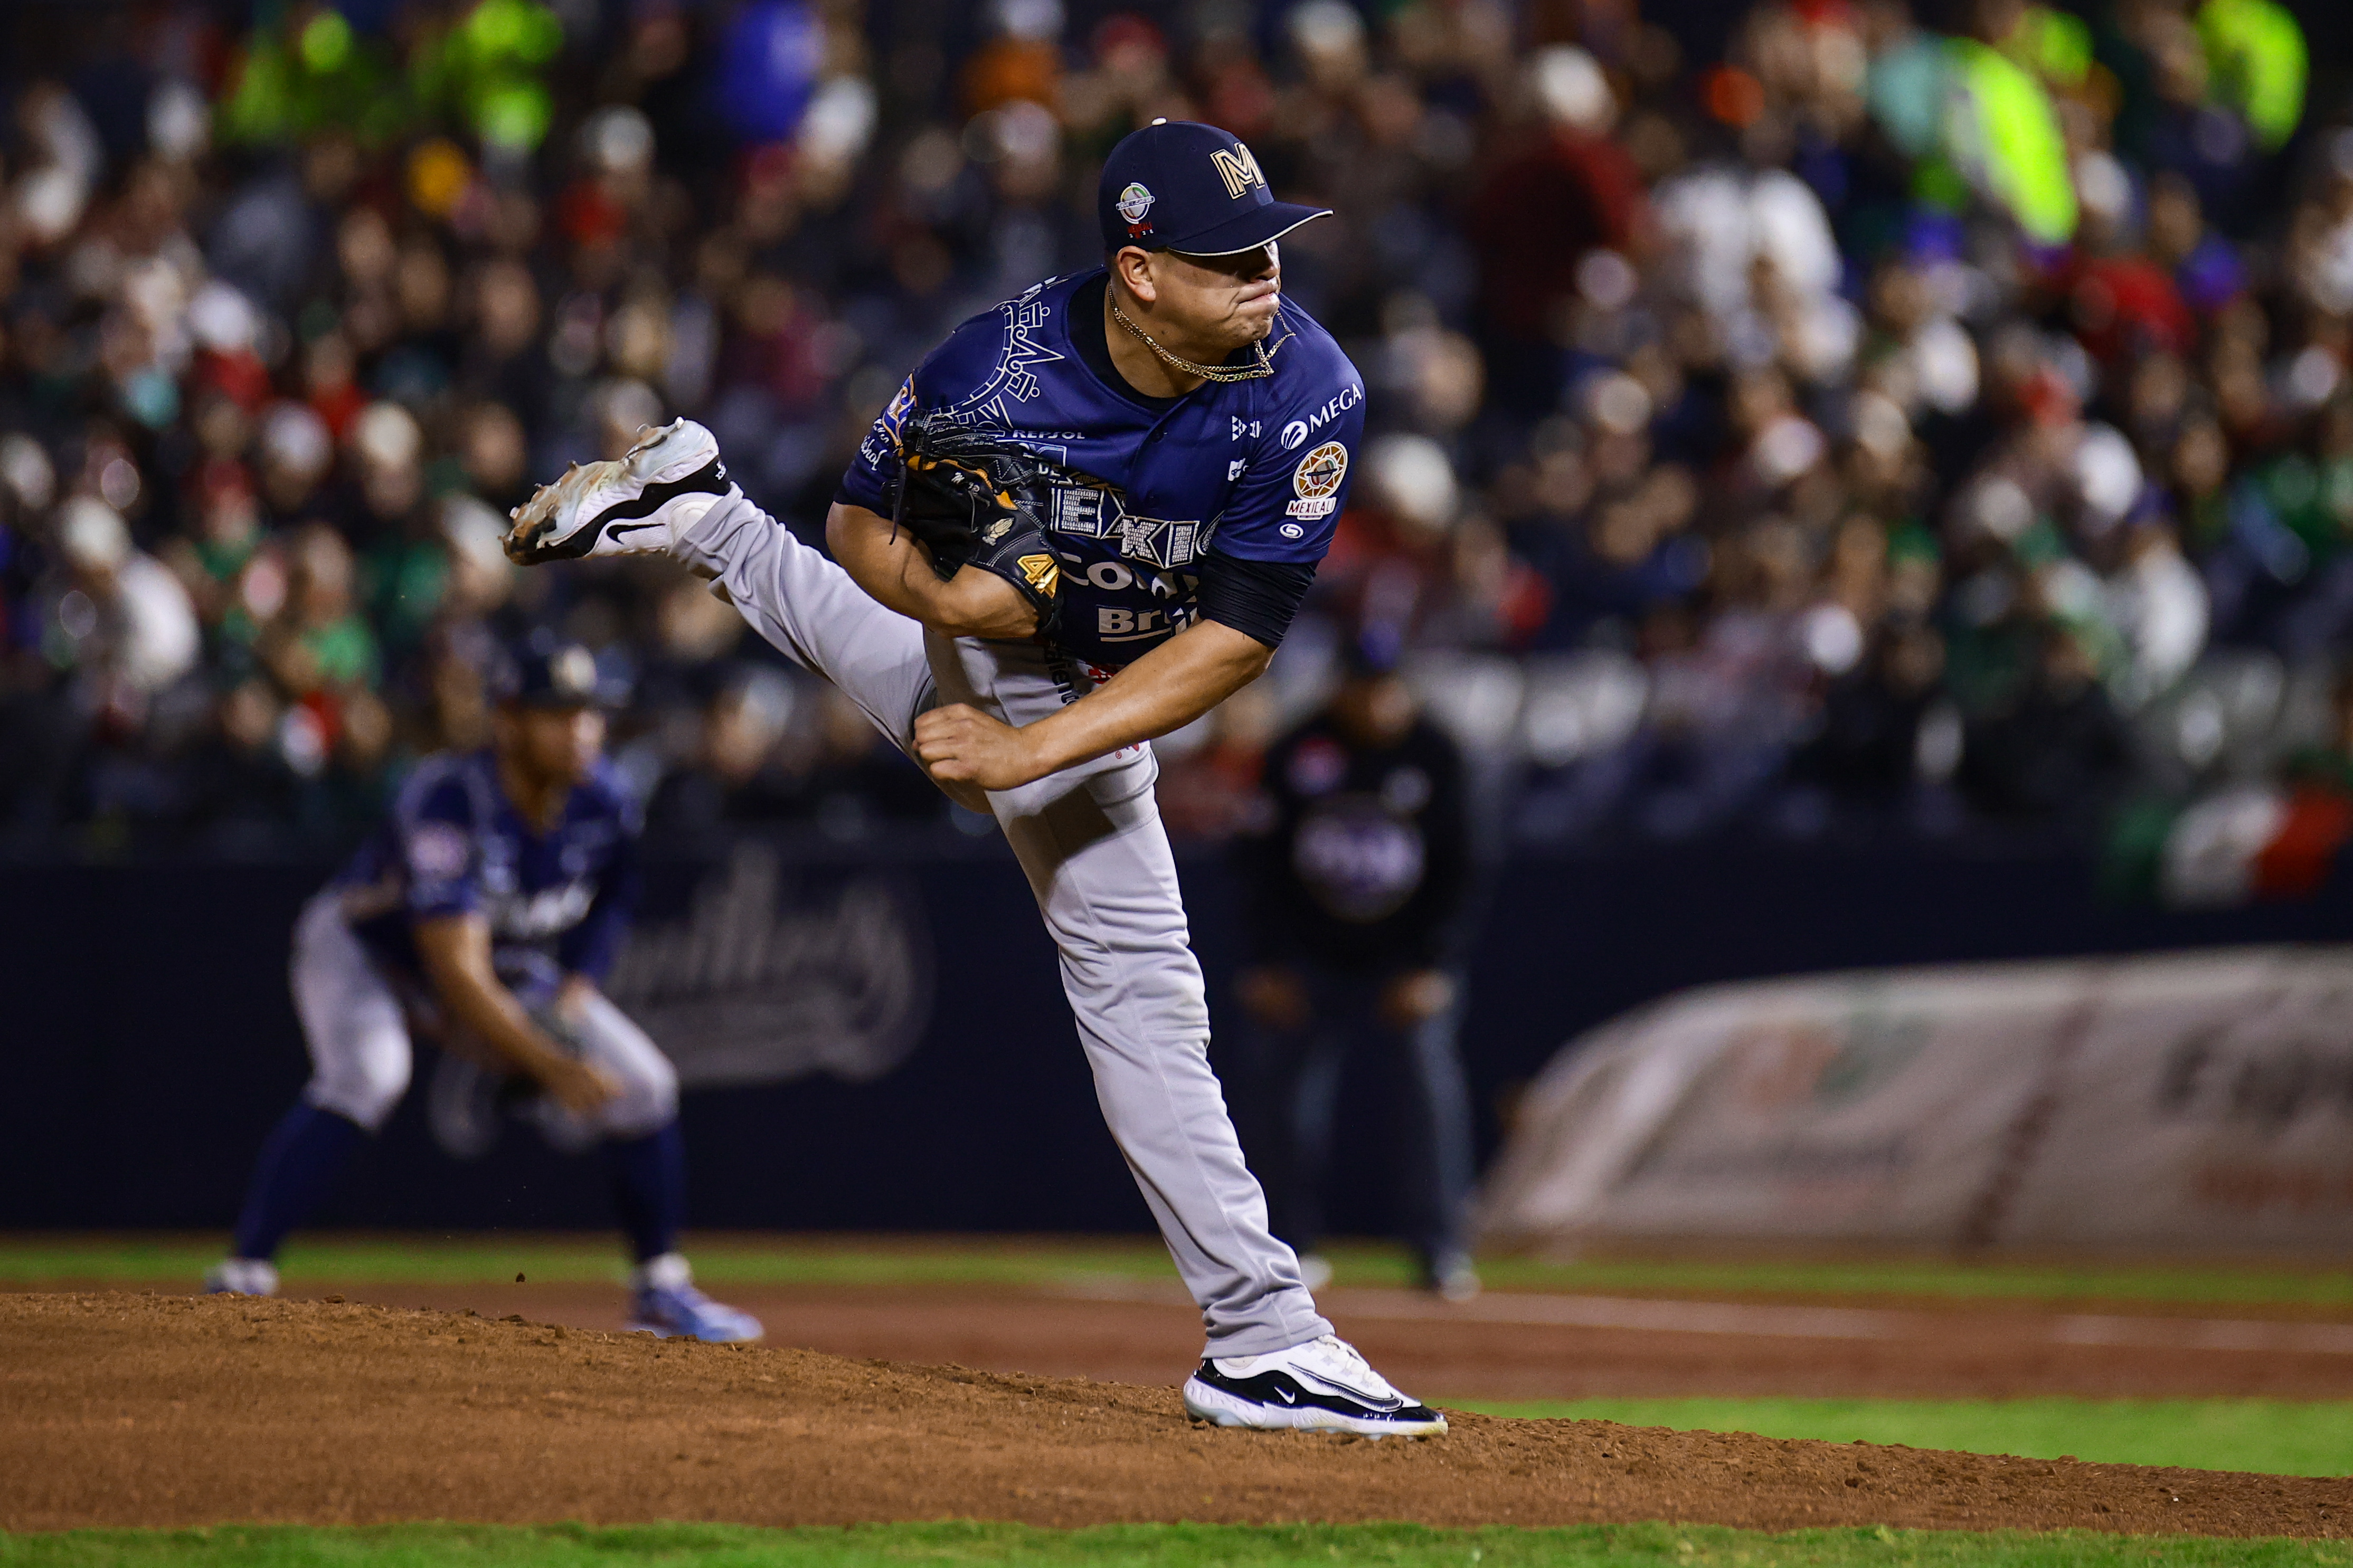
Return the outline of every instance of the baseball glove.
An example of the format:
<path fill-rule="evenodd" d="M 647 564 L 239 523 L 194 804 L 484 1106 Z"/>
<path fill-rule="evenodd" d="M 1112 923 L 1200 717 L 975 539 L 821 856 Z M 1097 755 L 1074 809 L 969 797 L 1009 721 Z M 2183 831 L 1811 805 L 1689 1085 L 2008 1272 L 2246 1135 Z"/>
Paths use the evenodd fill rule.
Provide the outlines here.
<path fill-rule="evenodd" d="M 1011 584 L 1036 610 L 1039 634 L 1050 638 L 1060 626 L 1060 563 L 1046 536 L 1046 468 L 1035 458 L 982 431 L 955 427 L 929 415 L 908 417 L 901 432 L 901 464 L 887 494 L 894 526 L 903 526 L 928 547 L 934 569 L 944 582 L 967 564 L 993 573 Z"/>

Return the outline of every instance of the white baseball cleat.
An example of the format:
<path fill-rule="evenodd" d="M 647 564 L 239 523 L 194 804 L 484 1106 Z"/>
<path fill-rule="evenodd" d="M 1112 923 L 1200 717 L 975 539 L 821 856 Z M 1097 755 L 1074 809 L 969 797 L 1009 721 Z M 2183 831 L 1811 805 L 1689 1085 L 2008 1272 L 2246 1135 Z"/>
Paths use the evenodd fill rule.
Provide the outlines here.
<path fill-rule="evenodd" d="M 1375 1437 L 1439 1436 L 1448 1430 L 1444 1415 L 1396 1391 L 1347 1342 L 1329 1334 L 1306 1343 L 1260 1357 L 1205 1359 L 1181 1390 L 1186 1409 L 1193 1417 L 1222 1426 L 1333 1431 Z"/>
<path fill-rule="evenodd" d="M 626 1327 L 628 1332 L 651 1334 L 660 1338 L 686 1338 L 712 1343 L 738 1343 L 757 1342 L 765 1335 L 761 1323 L 748 1313 L 714 1300 L 691 1285 L 641 1289 L 635 1293 L 631 1317 Z"/>
<path fill-rule="evenodd" d="M 764 1328 L 754 1317 L 707 1297 L 691 1284 L 691 1269 L 685 1258 L 672 1251 L 646 1261 L 632 1273 L 634 1306 L 626 1331 L 648 1333 L 663 1338 L 684 1338 L 716 1343 L 754 1342 L 763 1337 Z"/>
<path fill-rule="evenodd" d="M 1475 1299 L 1482 1292 L 1482 1282 L 1470 1256 L 1458 1251 L 1439 1254 L 1429 1261 L 1424 1283 L 1426 1288 L 1445 1301 L 1460 1304 Z"/>
<path fill-rule="evenodd" d="M 712 436 L 701 425 L 682 418 L 660 428 L 640 427 L 638 441 L 619 459 L 574 466 L 560 479 L 543 486 L 512 514 L 513 524 L 503 542 L 508 556 L 522 565 L 586 557 L 667 552 L 677 536 L 732 489 Z"/>
<path fill-rule="evenodd" d="M 265 1297 L 277 1296 L 280 1287 L 279 1273 L 268 1260 L 231 1257 L 225 1258 L 208 1270 L 205 1281 L 206 1294 L 232 1294 Z"/>

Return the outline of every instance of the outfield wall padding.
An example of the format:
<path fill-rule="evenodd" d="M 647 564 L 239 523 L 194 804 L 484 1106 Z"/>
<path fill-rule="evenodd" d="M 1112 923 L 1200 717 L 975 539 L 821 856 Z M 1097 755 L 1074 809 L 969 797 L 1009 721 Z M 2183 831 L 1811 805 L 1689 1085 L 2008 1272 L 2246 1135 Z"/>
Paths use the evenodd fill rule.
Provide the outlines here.
<path fill-rule="evenodd" d="M 1101 1120 L 1028 888 L 999 840 L 948 835 L 837 843 L 814 833 L 652 852 L 642 929 L 614 984 L 681 1066 L 696 1222 L 738 1227 L 1143 1231 L 1149 1221 Z M 0 1228 L 225 1226 L 234 1214 L 255 1148 L 302 1083 L 305 1061 L 285 987 L 286 946 L 297 910 L 332 868 L 325 864 L 11 864 L 0 874 Z M 1519 854 L 1490 879 L 1466 957 L 1469 1005 L 1462 1037 L 1483 1151 L 1495 1145 L 1505 1110 L 1568 1039 L 1634 1007 L 1694 984 L 1878 965 L 2043 957 L 2353 937 L 2353 896 L 2335 886 L 2311 903 L 2180 914 L 2101 901 L 2090 863 L 2066 855 L 1918 847 L 1862 851 L 1718 843 L 1578 856 Z M 512 1123 L 479 1160 L 452 1159 L 433 1131 L 435 1064 L 427 1052 L 413 1092 L 322 1224 L 434 1227 L 603 1226 L 609 1215 L 596 1167 Z M 1392 1205 L 1381 1073 L 1352 1067 L 1341 1114 L 1366 1136 L 1344 1141 L 1334 1214 L 1343 1231 L 1378 1231 Z M 1231 1016 L 1238 889 L 1222 860 L 1198 853 L 1182 860 L 1193 931 L 1219 1024 Z"/>

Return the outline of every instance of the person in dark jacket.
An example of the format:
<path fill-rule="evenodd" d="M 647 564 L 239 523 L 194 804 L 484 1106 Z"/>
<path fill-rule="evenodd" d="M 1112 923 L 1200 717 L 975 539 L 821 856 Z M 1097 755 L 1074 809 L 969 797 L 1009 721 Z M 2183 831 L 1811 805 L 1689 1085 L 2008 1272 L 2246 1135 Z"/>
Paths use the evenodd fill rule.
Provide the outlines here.
<path fill-rule="evenodd" d="M 1429 1288 L 1460 1300 L 1479 1289 L 1462 1236 L 1472 1163 L 1469 1100 L 1456 1046 L 1460 990 L 1455 951 L 1470 879 L 1468 805 L 1461 757 L 1450 737 L 1422 716 L 1413 694 L 1386 659 L 1356 650 L 1344 682 L 1324 710 L 1272 747 L 1266 761 L 1266 827 L 1237 847 L 1250 897 L 1250 963 L 1237 979 L 1257 1135 L 1250 1152 L 1268 1192 L 1274 1230 L 1301 1253 L 1303 1268 L 1329 1278 L 1314 1250 L 1325 1232 L 1324 1194 L 1335 1141 L 1341 1066 L 1354 1053 L 1373 1053 L 1403 1100 L 1395 1150 L 1402 1226 Z"/>
<path fill-rule="evenodd" d="M 2077 633 L 2054 625 L 2043 631 L 2037 676 L 2010 700 L 1972 718 L 1967 730 L 1958 781 L 1974 806 L 1991 816 L 2015 821 L 2080 824 L 2095 821 L 2117 798 L 2128 779 L 2131 759 L 2126 729 L 2098 680 L 2096 661 Z"/>

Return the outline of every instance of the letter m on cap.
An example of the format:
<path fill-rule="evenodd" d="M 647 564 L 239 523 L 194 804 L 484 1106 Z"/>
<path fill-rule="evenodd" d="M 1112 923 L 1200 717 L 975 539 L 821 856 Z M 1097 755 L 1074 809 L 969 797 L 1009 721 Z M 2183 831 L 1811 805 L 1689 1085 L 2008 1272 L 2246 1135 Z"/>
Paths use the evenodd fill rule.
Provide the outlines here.
<path fill-rule="evenodd" d="M 1264 186 L 1265 181 L 1252 153 L 1243 143 L 1237 142 L 1231 151 L 1219 149 L 1211 153 L 1211 161 L 1220 176 L 1229 198 L 1238 197 L 1253 185 Z"/>

